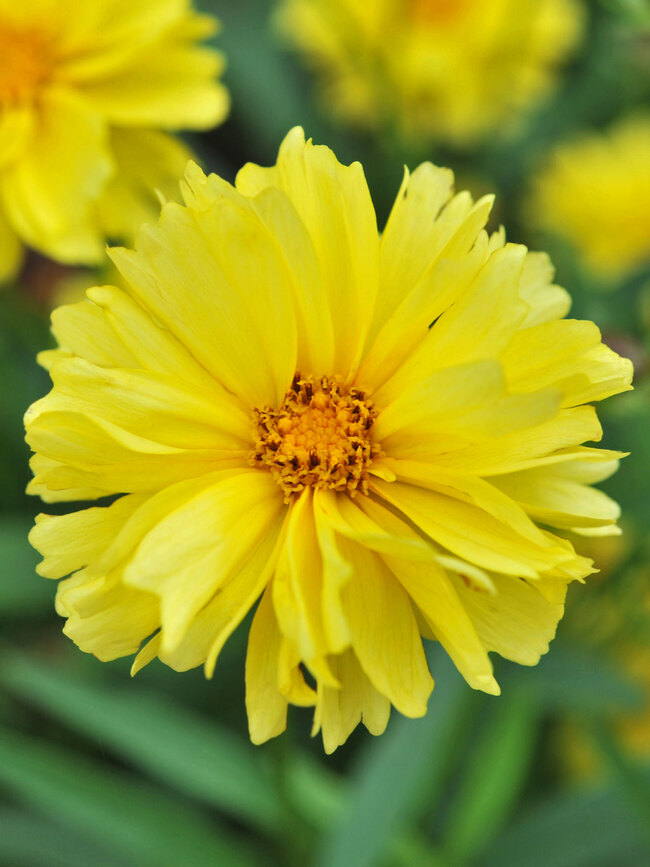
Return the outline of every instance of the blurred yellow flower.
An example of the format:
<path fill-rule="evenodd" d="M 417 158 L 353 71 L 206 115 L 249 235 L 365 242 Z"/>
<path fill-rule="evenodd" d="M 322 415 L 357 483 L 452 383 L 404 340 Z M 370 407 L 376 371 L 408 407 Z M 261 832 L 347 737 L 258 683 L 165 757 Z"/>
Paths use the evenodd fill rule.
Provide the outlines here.
<path fill-rule="evenodd" d="M 551 156 L 547 167 L 536 176 L 528 207 L 531 222 L 551 233 L 563 236 L 571 243 L 588 267 L 605 280 L 614 280 L 650 260 L 650 114 L 623 119 L 604 134 L 583 134 L 574 141 L 560 145 Z"/>
<path fill-rule="evenodd" d="M 548 91 L 557 69 L 578 41 L 582 30 L 583 8 L 576 0 L 367 0 L 281 0 L 277 17 L 280 32 L 320 74 L 327 106 L 345 120 L 365 127 L 396 125 L 407 138 L 431 137 L 465 144 L 511 121 Z"/>
<path fill-rule="evenodd" d="M 154 216 L 155 189 L 165 193 L 183 170 L 189 155 L 187 149 L 162 130 L 205 129 L 223 120 L 228 108 L 228 94 L 216 78 L 223 66 L 222 56 L 198 43 L 217 29 L 215 19 L 193 13 L 188 0 L 98 0 L 82 3 L 71 0 L 0 0 L 0 281 L 17 272 L 25 244 L 64 263 L 91 264 L 102 261 L 104 237 L 129 238 L 144 217 Z"/>
<path fill-rule="evenodd" d="M 570 307 L 567 292 L 553 284 L 549 260 L 484 230 L 493 197 L 474 202 L 467 191 L 454 196 L 452 171 L 426 163 L 406 177 L 381 237 L 361 165 L 342 166 L 328 148 L 310 144 L 298 127 L 288 134 L 272 169 L 247 164 L 232 185 L 191 165 L 184 186 L 185 206 L 167 203 L 158 224 L 141 229 L 135 251 L 111 251 L 128 288 L 90 288 L 86 301 L 54 311 L 52 326 L 60 347 L 41 356 L 55 383 L 50 394 L 32 406 L 25 418 L 35 477 L 28 490 L 53 503 L 121 495 L 113 504 L 39 519 L 30 539 L 45 558 L 38 571 L 49 579 L 71 575 L 58 586 L 57 610 L 68 619 L 64 631 L 82 648 L 106 660 L 138 652 L 134 672 L 156 657 L 179 671 L 203 664 L 210 676 L 223 644 L 261 596 L 250 630 L 246 675 L 251 738 L 260 743 L 284 730 L 288 703 L 315 707 L 314 726 L 329 753 L 343 742 L 361 719 L 372 733 L 384 731 L 391 704 L 408 717 L 423 716 L 432 686 L 420 636 L 440 641 L 471 687 L 497 695 L 489 651 L 530 666 L 546 651 L 561 616 L 567 584 L 593 571 L 563 536 L 571 529 L 588 534 L 616 532 L 617 504 L 589 485 L 612 473 L 621 454 L 581 445 L 602 438 L 595 410 L 584 404 L 630 388 L 631 365 L 602 344 L 595 324 L 561 319 Z"/>

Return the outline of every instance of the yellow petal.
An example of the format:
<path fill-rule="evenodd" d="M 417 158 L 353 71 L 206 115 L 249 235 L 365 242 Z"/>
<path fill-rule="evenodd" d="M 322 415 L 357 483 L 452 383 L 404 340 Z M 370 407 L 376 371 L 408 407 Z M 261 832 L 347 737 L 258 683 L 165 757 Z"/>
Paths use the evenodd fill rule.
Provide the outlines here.
<path fill-rule="evenodd" d="M 27 441 L 32 449 L 53 462 L 36 479 L 36 483 L 45 485 L 50 491 L 64 491 L 68 488 L 99 488 L 106 494 L 149 492 L 185 479 L 201 476 L 221 468 L 247 466 L 248 450 L 182 449 L 164 445 L 131 433 L 105 420 L 71 412 L 43 412 L 30 418 L 29 410 L 26 417 Z"/>
<path fill-rule="evenodd" d="M 579 459 L 496 477 L 493 483 L 519 503 L 535 520 L 547 525 L 563 528 L 607 526 L 616 522 L 620 515 L 620 506 L 602 491 L 590 487 L 590 483 L 607 477 L 616 469 L 618 461 L 606 462 L 584 461 Z"/>
<path fill-rule="evenodd" d="M 557 625 L 563 614 L 565 606 L 561 603 L 551 604 L 537 590 L 524 580 L 507 576 L 494 575 L 493 580 L 497 595 L 490 595 L 468 587 L 458 576 L 452 576 L 453 583 L 461 603 L 467 612 L 484 647 L 489 651 L 494 651 L 506 658 L 523 665 L 535 665 L 548 649 L 549 643 L 555 635 Z"/>
<path fill-rule="evenodd" d="M 181 0 L 139 0 L 135 3 L 128 0 L 112 0 L 108 2 L 79 4 L 71 0 L 37 0 L 44 5 L 43 15 L 49 16 L 46 20 L 55 22 L 60 20 L 66 24 L 59 29 L 59 37 L 62 45 L 61 74 L 66 80 L 81 84 L 96 79 L 108 78 L 141 52 L 143 48 L 159 39 L 171 30 L 181 26 L 187 13 L 187 4 Z M 67 7 L 67 15 L 62 16 L 62 10 Z"/>
<path fill-rule="evenodd" d="M 308 707 L 316 705 L 316 692 L 312 687 L 307 685 L 301 666 L 300 656 L 294 647 L 286 638 L 282 637 L 278 657 L 278 682 L 280 691 L 290 704 Z"/>
<path fill-rule="evenodd" d="M 111 327 L 133 359 L 129 364 L 117 363 L 107 366 L 144 368 L 155 372 L 173 376 L 198 386 L 218 389 L 218 384 L 193 357 L 185 346 L 167 330 L 159 326 L 145 310 L 122 290 L 111 286 L 89 288 L 87 295 L 93 303 L 92 307 L 98 307 L 103 311 L 106 323 Z M 101 363 L 76 349 L 76 353 L 95 363 Z M 57 330 L 56 335 L 62 345 L 66 345 L 61 339 L 63 335 Z M 80 331 L 89 327 L 81 321 Z M 92 330 L 93 337 L 97 330 L 95 326 Z M 83 335 L 79 334 L 77 342 Z"/>
<path fill-rule="evenodd" d="M 250 739 L 255 744 L 261 744 L 285 731 L 288 701 L 280 692 L 278 684 L 278 661 L 282 636 L 277 624 L 271 598 L 271 592 L 267 589 L 259 603 L 249 632 L 248 647 L 246 659 L 246 702 Z"/>
<path fill-rule="evenodd" d="M 568 293 L 562 288 L 552 284 L 554 269 L 547 254 L 539 252 L 529 252 L 526 258 L 520 284 L 520 297 L 527 303 L 529 310 L 523 324 L 524 327 L 530 327 L 538 324 L 564 318 L 569 311 L 571 306 L 571 299 Z"/>
<path fill-rule="evenodd" d="M 375 435 L 388 455 L 394 458 L 435 460 L 437 456 L 473 443 L 483 442 L 509 433 L 541 424 L 557 414 L 562 393 L 551 389 L 533 394 L 508 394 L 502 370 L 498 361 L 487 360 L 472 362 L 432 372 L 426 377 L 402 389 L 394 399 L 385 404 L 375 423 Z M 382 389 L 377 396 L 378 403 L 386 401 L 386 391 Z M 395 389 L 391 382 L 391 395 Z"/>
<path fill-rule="evenodd" d="M 143 640 L 159 627 L 160 619 L 157 597 L 122 584 L 120 571 L 98 576 L 94 571 L 86 570 L 59 584 L 57 595 L 58 611 L 68 617 L 63 631 L 83 650 L 92 653 L 104 662 L 136 652 Z M 84 575 L 83 583 L 77 579 Z"/>
<path fill-rule="evenodd" d="M 370 385 L 375 389 L 385 384 L 396 372 L 399 378 L 404 371 L 399 367 L 403 362 L 406 372 L 410 369 L 409 363 L 411 359 L 419 360 L 418 349 L 427 338 L 431 324 L 468 291 L 485 261 L 488 253 L 487 235 L 481 231 L 472 249 L 453 259 L 445 255 L 435 260 L 410 292 L 403 294 L 400 304 L 381 328 L 366 357 L 359 373 L 359 381 Z M 426 370 L 430 371 L 429 361 L 425 360 Z"/>
<path fill-rule="evenodd" d="M 338 685 L 330 672 L 325 659 L 329 651 L 323 623 L 323 570 L 314 515 L 312 488 L 306 488 L 289 510 L 286 539 L 273 581 L 273 600 L 276 616 L 282 633 L 295 647 L 301 658 L 316 677 L 322 677 L 334 686 Z"/>
<path fill-rule="evenodd" d="M 284 257 L 259 220 L 245 204 L 240 205 L 230 197 L 223 196 L 198 212 L 170 203 L 164 206 L 160 221 L 156 226 L 145 226 L 139 234 L 135 252 L 121 249 L 111 250 L 111 257 L 132 288 L 132 293 L 192 354 L 220 383 L 251 406 L 276 405 L 281 402 L 296 370 L 297 339 L 290 284 L 291 280 Z"/>
<path fill-rule="evenodd" d="M 396 479 L 471 503 L 511 527 L 522 536 L 537 544 L 543 544 L 544 540 L 542 533 L 510 496 L 503 496 L 500 488 L 471 475 L 457 472 L 420 461 L 404 461 L 385 458 L 384 463 L 395 472 Z"/>
<path fill-rule="evenodd" d="M 194 163 L 189 163 L 185 173 L 185 181 L 182 185 L 184 201 L 192 208 L 204 209 L 220 198 L 227 197 L 240 206 L 246 206 L 259 217 L 276 244 L 280 247 L 292 277 L 291 287 L 298 326 L 298 369 L 306 373 L 335 370 L 335 347 L 332 315 L 323 274 L 313 241 L 289 196 L 280 188 L 268 186 L 252 198 L 248 199 L 221 178 L 213 174 L 206 177 Z"/>
<path fill-rule="evenodd" d="M 37 572 L 44 577 L 56 579 L 70 574 L 92 563 L 110 544 L 113 538 L 131 515 L 143 502 L 142 496 L 131 495 L 121 498 L 108 507 L 86 509 L 59 516 L 41 514 L 36 517 L 36 523 L 29 535 L 29 542 L 45 557 L 37 568 Z"/>
<path fill-rule="evenodd" d="M 389 557 L 385 559 L 391 570 L 417 605 L 450 657 L 470 686 L 492 694 L 499 694 L 499 688 L 493 676 L 492 666 L 486 651 L 479 638 L 469 616 L 457 594 L 445 570 L 435 564 L 422 564 Z"/>
<path fill-rule="evenodd" d="M 128 368 L 141 367 L 137 359 L 124 343 L 120 334 L 105 316 L 100 308 L 89 300 L 85 300 L 78 303 L 59 307 L 52 314 L 52 331 L 59 345 L 64 351 L 78 356 L 100 366 Z"/>
<path fill-rule="evenodd" d="M 392 377 L 386 388 L 393 394 L 401 393 L 434 371 L 485 359 L 497 358 L 513 337 L 524 320 L 528 307 L 519 297 L 519 284 L 527 252 L 525 247 L 510 244 L 493 252 L 484 264 L 485 252 L 474 253 L 478 260 L 468 272 L 465 279 L 475 277 L 470 288 L 462 293 L 454 303 L 434 312 L 437 320 L 431 325 L 434 317 L 426 317 L 418 341 L 412 340 L 413 351 L 404 364 Z M 386 402 L 385 390 L 378 393 L 377 398 Z M 465 264 L 469 261 L 464 250 Z"/>
<path fill-rule="evenodd" d="M 380 285 L 373 327 L 373 337 L 402 303 L 405 295 L 413 289 L 436 259 L 458 225 L 469 210 L 471 203 L 463 196 L 463 207 L 460 213 L 454 208 L 456 220 L 440 219 L 441 212 L 453 196 L 454 177 L 452 170 L 424 162 L 411 175 L 406 168 L 402 183 L 381 238 L 381 260 Z"/>
<path fill-rule="evenodd" d="M 32 107 L 28 105 L 18 105 L 11 107 L 5 105 L 0 116 L 0 167 L 7 165 L 19 155 L 27 145 L 32 134 L 37 116 Z"/>
<path fill-rule="evenodd" d="M 30 464 L 34 477 L 28 484 L 26 490 L 28 494 L 39 496 L 45 503 L 66 502 L 78 502 L 97 499 L 105 496 L 106 492 L 100 488 L 90 486 L 75 488 L 70 487 L 58 490 L 48 488 L 45 483 L 48 478 L 55 478 L 62 465 L 56 461 L 35 453 L 30 460 Z"/>
<path fill-rule="evenodd" d="M 281 247 L 294 278 L 292 285 L 293 294 L 298 320 L 298 370 L 313 372 L 336 370 L 335 354 L 336 350 L 333 319 L 334 309 L 329 304 L 327 286 L 314 243 L 288 194 L 276 188 L 268 187 L 252 199 L 253 207 Z"/>
<path fill-rule="evenodd" d="M 127 584 L 160 595 L 163 651 L 171 651 L 179 644 L 193 619 L 212 598 L 231 572 L 238 567 L 270 529 L 283 507 L 281 494 L 270 475 L 253 470 L 244 470 L 225 478 L 199 492 L 169 514 L 162 514 L 159 521 L 141 540 L 134 555 L 125 567 L 124 579 Z"/>
<path fill-rule="evenodd" d="M 599 441 L 602 437 L 602 430 L 594 408 L 590 405 L 562 410 L 553 418 L 529 428 L 514 431 L 492 439 L 487 442 L 475 444 L 453 452 L 436 456 L 435 461 L 440 465 L 483 476 L 512 472 L 565 459 L 563 450 L 576 446 L 586 441 Z"/>
<path fill-rule="evenodd" d="M 432 548 L 406 525 L 374 501 L 366 498 L 360 498 L 355 502 L 345 495 L 340 495 L 330 490 L 318 490 L 314 497 L 316 516 L 321 518 L 337 533 L 375 551 L 393 554 L 410 559 L 431 560 L 433 556 Z M 385 529 L 388 523 L 390 530 Z"/>
<path fill-rule="evenodd" d="M 207 678 L 212 676 L 219 654 L 227 639 L 238 626 L 259 597 L 268 582 L 275 560 L 275 551 L 283 522 L 278 519 L 256 547 L 250 551 L 247 560 L 228 575 L 225 583 L 218 590 L 210 602 L 195 615 L 179 644 L 170 650 L 163 648 L 163 632 L 158 633 L 140 653 L 134 664 L 135 672 L 158 655 L 165 664 L 177 671 L 185 671 L 204 664 Z"/>
<path fill-rule="evenodd" d="M 633 370 L 631 361 L 620 357 L 601 342 L 600 330 L 590 321 L 559 320 L 530 327 L 516 335 L 502 357 L 509 385 L 513 391 L 524 392 L 542 389 L 551 386 L 563 391 L 563 406 L 572 406 L 607 397 L 630 389 Z"/>
<path fill-rule="evenodd" d="M 55 412 L 81 413 L 95 419 L 103 419 L 131 433 L 145 437 L 149 436 L 166 445 L 182 448 L 246 450 L 250 446 L 251 421 L 219 386 L 209 387 L 207 383 L 199 389 L 183 382 L 180 376 L 173 377 L 163 374 L 119 368 L 105 368 L 93 365 L 80 358 L 62 359 L 51 371 L 54 388 L 46 397 L 32 405 L 28 418 L 36 418 L 40 413 Z"/>
<path fill-rule="evenodd" d="M 364 671 L 376 689 L 388 699 L 403 714 L 410 717 L 420 717 L 426 713 L 427 701 L 433 687 L 433 682 L 429 673 L 414 615 L 407 595 L 395 577 L 386 567 L 379 556 L 357 544 L 347 542 L 344 549 L 354 568 L 354 575 L 342 590 L 343 609 L 350 628 L 353 649 Z"/>
<path fill-rule="evenodd" d="M 556 545 L 549 540 L 536 544 L 521 536 L 509 525 L 500 521 L 473 505 L 414 486 L 397 482 L 390 485 L 378 479 L 373 486 L 382 497 L 398 509 L 438 543 L 460 557 L 488 570 L 533 578 L 568 559 L 560 544 Z"/>
<path fill-rule="evenodd" d="M 286 511 L 284 511 L 260 543 L 257 548 L 246 560 L 238 571 L 231 576 L 228 583 L 215 599 L 210 614 L 210 623 L 214 636 L 205 664 L 206 676 L 211 677 L 219 655 L 226 641 L 247 614 L 271 579 L 286 532 Z"/>
<path fill-rule="evenodd" d="M 318 490 L 314 493 L 314 515 L 318 542 L 322 558 L 323 576 L 322 599 L 322 608 L 323 626 L 327 644 L 332 653 L 339 653 L 350 645 L 350 634 L 348 625 L 343 612 L 340 593 L 343 586 L 352 576 L 352 566 L 342 554 L 336 533 L 323 505 L 323 495 L 327 492 Z"/>
<path fill-rule="evenodd" d="M 329 663 L 342 685 L 341 689 L 335 689 L 319 683 L 317 704 L 314 717 L 312 736 L 321 730 L 325 752 L 329 755 L 345 742 L 358 723 L 362 721 L 370 733 L 376 735 L 382 734 L 386 727 L 390 713 L 390 701 L 375 689 L 361 667 L 354 653 L 349 650 L 339 656 L 331 659 Z"/>
<path fill-rule="evenodd" d="M 249 163 L 237 175 L 237 189 L 248 196 L 256 196 L 269 186 L 277 186 L 288 195 L 310 236 L 318 258 L 332 313 L 336 346 L 334 370 L 345 378 L 352 377 L 359 364 L 372 318 L 377 292 L 379 253 L 379 242 L 374 209 L 361 165 L 357 163 L 347 166 L 341 165 L 329 148 L 305 142 L 303 129 L 296 127 L 287 136 L 281 146 L 276 167 L 265 169 Z"/>

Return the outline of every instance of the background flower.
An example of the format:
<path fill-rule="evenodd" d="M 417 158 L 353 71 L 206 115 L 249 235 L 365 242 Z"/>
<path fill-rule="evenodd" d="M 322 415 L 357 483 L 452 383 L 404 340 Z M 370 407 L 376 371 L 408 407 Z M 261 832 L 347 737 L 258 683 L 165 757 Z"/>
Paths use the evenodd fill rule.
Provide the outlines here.
<path fill-rule="evenodd" d="M 463 143 L 471 141 L 509 123 L 550 89 L 558 67 L 575 47 L 581 33 L 583 10 L 575 0 L 486 0 L 373 0 L 361 4 L 352 0 L 282 0 L 277 17 L 279 29 L 319 73 L 326 106 L 346 121 L 375 129 L 393 125 L 409 138 L 429 137 Z"/>
<path fill-rule="evenodd" d="M 216 30 L 216 20 L 193 12 L 188 0 L 104 0 L 83 4 L 53 0 L 26 0 L 22 3 L 0 0 L 0 282 L 16 274 L 24 244 L 67 264 L 100 264 L 105 237 L 130 238 L 140 222 L 156 213 L 155 189 L 167 194 L 189 156 L 187 149 L 166 132 L 179 129 L 206 129 L 223 120 L 228 110 L 228 94 L 216 78 L 223 66 L 221 55 L 199 43 Z"/>
<path fill-rule="evenodd" d="M 528 206 L 531 220 L 548 234 L 562 237 L 572 244 L 580 257 L 599 282 L 614 288 L 622 277 L 650 263 L 650 226 L 646 216 L 650 207 L 650 114 L 623 118 L 603 133 L 584 133 L 572 141 L 560 144 L 536 175 L 533 184 L 533 192 Z M 553 208 L 553 217 L 549 213 L 549 207 Z"/>

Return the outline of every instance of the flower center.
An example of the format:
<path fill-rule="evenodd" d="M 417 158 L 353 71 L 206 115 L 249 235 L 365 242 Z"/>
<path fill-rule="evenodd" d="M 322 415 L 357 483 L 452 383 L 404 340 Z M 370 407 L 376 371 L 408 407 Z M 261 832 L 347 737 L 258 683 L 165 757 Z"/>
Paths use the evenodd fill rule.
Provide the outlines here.
<path fill-rule="evenodd" d="M 41 31 L 34 28 L 20 28 L 10 23 L 0 20 L 0 107 L 8 107 L 32 99 L 39 87 L 48 76 L 51 65 L 51 53 L 47 38 Z"/>
<path fill-rule="evenodd" d="M 354 496 L 357 492 L 368 493 L 368 470 L 373 459 L 380 454 L 380 446 L 372 440 L 372 428 L 377 412 L 362 390 L 354 387 L 346 390 L 336 379 L 324 376 L 318 382 L 303 378 L 297 373 L 280 409 L 254 408 L 256 445 L 251 457 L 253 466 L 268 467 L 285 494 L 285 502 L 290 502 L 292 496 L 307 487 L 326 488 L 348 492 Z"/>

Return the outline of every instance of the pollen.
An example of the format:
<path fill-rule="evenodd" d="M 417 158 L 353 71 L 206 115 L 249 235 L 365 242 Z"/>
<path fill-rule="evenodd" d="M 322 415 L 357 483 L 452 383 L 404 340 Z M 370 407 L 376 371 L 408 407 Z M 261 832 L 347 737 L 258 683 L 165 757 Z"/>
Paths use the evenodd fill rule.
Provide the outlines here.
<path fill-rule="evenodd" d="M 52 61 L 49 41 L 43 32 L 34 28 L 21 28 L 0 19 L 0 107 L 9 107 L 33 99 L 40 87 L 49 75 Z"/>
<path fill-rule="evenodd" d="M 351 496 L 368 493 L 368 472 L 373 459 L 381 454 L 380 446 L 373 441 L 372 430 L 377 411 L 362 389 L 354 387 L 346 389 L 336 379 L 325 376 L 316 382 L 310 378 L 303 379 L 297 372 L 281 406 L 277 411 L 269 407 L 254 409 L 256 445 L 250 463 L 261 468 L 268 468 L 284 492 L 286 502 L 307 487 L 325 488 L 348 492 Z"/>

